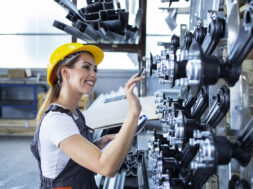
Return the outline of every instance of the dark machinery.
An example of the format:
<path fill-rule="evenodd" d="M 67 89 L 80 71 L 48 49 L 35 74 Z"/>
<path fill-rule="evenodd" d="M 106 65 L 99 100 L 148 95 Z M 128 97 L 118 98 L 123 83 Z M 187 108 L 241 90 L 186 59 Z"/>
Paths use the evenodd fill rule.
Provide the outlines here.
<path fill-rule="evenodd" d="M 160 55 L 154 56 L 150 53 L 150 76 L 154 76 L 158 78 L 160 84 L 166 85 L 168 89 L 159 90 L 156 94 L 157 109 L 156 113 L 160 114 L 161 132 L 154 130 L 152 136 L 149 141 L 149 149 L 146 157 L 144 161 L 148 171 L 149 188 L 184 188 L 195 189 L 202 188 L 211 176 L 216 174 L 219 166 L 228 165 L 233 158 L 239 165 L 244 167 L 249 165 L 252 156 L 253 148 L 253 117 L 246 123 L 237 135 L 232 138 L 216 134 L 217 127 L 230 110 L 230 87 L 234 86 L 238 80 L 240 75 L 242 62 L 253 48 L 252 42 L 253 36 L 252 24 L 253 16 L 253 1 L 251 1 L 244 13 L 243 22 L 236 39 L 228 54 L 226 59 L 222 59 L 213 53 L 220 42 L 226 35 L 226 23 L 225 19 L 220 17 L 216 14 L 212 14 L 209 26 L 206 28 L 200 24 L 195 27 L 194 33 L 188 32 L 185 35 L 185 42 L 178 59 L 177 52 L 179 45 L 179 38 L 173 34 L 171 40 L 170 47 L 162 51 Z M 227 183 L 230 188 L 250 188 L 250 181 L 234 175 Z M 209 86 L 217 84 L 223 78 L 223 83 L 214 95 L 210 96 Z"/>

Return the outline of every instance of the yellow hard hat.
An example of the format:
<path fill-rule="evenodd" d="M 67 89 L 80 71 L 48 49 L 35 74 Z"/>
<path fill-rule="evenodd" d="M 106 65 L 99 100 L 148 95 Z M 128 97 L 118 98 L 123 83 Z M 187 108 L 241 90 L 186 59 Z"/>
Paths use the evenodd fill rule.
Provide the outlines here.
<path fill-rule="evenodd" d="M 93 45 L 86 45 L 79 43 L 67 43 L 69 44 L 65 44 L 57 48 L 52 54 L 50 58 L 50 60 L 47 66 L 47 81 L 50 86 L 52 86 L 56 78 L 56 76 L 54 72 L 54 69 L 58 62 L 68 55 L 73 53 L 81 51 L 85 51 L 90 52 L 93 56 L 95 60 L 96 65 L 99 65 L 103 59 L 104 58 L 104 54 L 102 50 L 98 47 Z"/>

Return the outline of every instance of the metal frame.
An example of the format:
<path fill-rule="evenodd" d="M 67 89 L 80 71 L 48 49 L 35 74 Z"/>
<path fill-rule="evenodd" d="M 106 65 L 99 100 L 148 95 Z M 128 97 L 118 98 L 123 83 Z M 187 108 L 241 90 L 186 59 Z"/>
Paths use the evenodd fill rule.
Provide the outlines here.
<path fill-rule="evenodd" d="M 102 49 L 106 52 L 123 52 L 136 53 L 138 54 L 139 66 L 139 71 L 142 67 L 146 67 L 146 63 L 147 62 L 143 61 L 142 57 L 145 57 L 146 53 L 146 19 L 147 1 L 145 0 L 139 0 L 139 8 L 143 10 L 142 20 L 140 30 L 140 37 L 139 44 L 94 44 Z M 146 79 L 140 82 L 140 86 L 138 90 L 139 96 L 146 96 Z M 76 38 L 72 37 L 72 42 L 76 42 L 77 40 Z M 72 0 L 72 1 L 76 6 L 77 4 L 77 0 Z"/>
<path fill-rule="evenodd" d="M 20 104 L 16 101 L 12 101 L 12 103 L 5 103 L 1 101 L 0 104 L 0 108 L 4 107 L 15 108 L 32 108 L 34 111 L 34 117 L 36 117 L 37 113 L 37 87 L 41 85 L 42 84 L 25 84 L 9 83 L 1 83 L 0 86 L 0 88 L 5 87 L 28 87 L 33 89 L 33 102 L 31 105 L 29 100 L 27 103 L 22 103 Z"/>

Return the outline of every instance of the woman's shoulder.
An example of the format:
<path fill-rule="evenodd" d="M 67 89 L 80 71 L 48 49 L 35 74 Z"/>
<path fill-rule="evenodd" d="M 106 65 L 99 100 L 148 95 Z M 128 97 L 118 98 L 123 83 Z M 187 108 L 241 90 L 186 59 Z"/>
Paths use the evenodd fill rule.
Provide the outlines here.
<path fill-rule="evenodd" d="M 72 117 L 66 114 L 67 113 L 56 112 L 50 111 L 44 118 L 41 123 L 40 133 L 40 137 L 46 138 L 50 138 L 56 145 L 58 145 L 60 141 L 61 141 L 69 136 L 73 135 L 74 134 L 80 134 L 79 130 L 77 126 Z"/>
<path fill-rule="evenodd" d="M 55 127 L 59 127 L 64 128 L 62 127 L 76 126 L 76 125 L 72 117 L 65 113 L 51 111 L 47 113 L 47 114 L 42 121 L 42 123 L 41 123 L 44 128 L 51 127 L 49 128 Z"/>
<path fill-rule="evenodd" d="M 44 118 L 41 123 L 40 134 L 40 139 L 44 141 L 50 141 L 50 144 L 52 141 L 54 145 L 58 147 L 59 143 L 68 137 L 73 135 L 76 134 L 80 134 L 79 130 L 77 126 L 72 117 L 64 113 L 50 111 Z"/>
<path fill-rule="evenodd" d="M 51 121 L 57 121 L 72 120 L 73 122 L 73 118 L 69 115 L 66 113 L 61 112 L 57 111 L 49 111 L 46 116 L 45 115 L 43 122 L 44 120 Z"/>

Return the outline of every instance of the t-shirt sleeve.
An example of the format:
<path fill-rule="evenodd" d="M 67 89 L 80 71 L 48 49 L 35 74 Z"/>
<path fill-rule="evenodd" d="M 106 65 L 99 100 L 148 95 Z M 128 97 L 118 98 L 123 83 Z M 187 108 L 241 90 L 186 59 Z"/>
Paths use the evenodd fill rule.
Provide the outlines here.
<path fill-rule="evenodd" d="M 79 130 L 77 126 L 72 117 L 69 116 L 64 113 L 54 112 L 53 114 L 43 121 L 43 125 L 41 127 L 43 128 L 44 132 L 43 132 L 50 141 L 57 146 L 58 146 L 60 142 L 69 137 L 76 134 L 80 134 Z"/>

